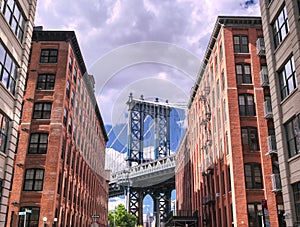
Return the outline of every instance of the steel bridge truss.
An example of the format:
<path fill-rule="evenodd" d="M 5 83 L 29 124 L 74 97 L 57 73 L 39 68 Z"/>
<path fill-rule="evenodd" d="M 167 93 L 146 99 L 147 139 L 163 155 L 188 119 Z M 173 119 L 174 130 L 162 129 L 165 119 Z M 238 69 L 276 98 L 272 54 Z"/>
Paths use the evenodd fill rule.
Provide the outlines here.
<path fill-rule="evenodd" d="M 155 102 L 144 101 L 142 96 L 140 100 L 134 99 L 131 93 L 127 102 L 129 109 L 128 136 L 128 145 L 127 160 L 129 168 L 134 163 L 141 164 L 150 160 L 145 160 L 143 153 L 144 143 L 144 126 L 146 117 L 149 116 L 154 120 L 154 137 L 155 141 L 154 148 L 154 156 L 155 160 L 159 158 L 163 158 L 170 155 L 170 129 L 169 125 L 170 115 L 171 108 L 158 102 L 157 98 Z"/>
<path fill-rule="evenodd" d="M 175 178 L 173 177 L 167 181 L 162 184 L 160 184 L 146 188 L 130 188 L 129 195 L 129 212 L 137 216 L 138 218 L 138 224 L 143 225 L 143 201 L 145 196 L 149 195 L 153 199 L 154 205 L 154 209 L 153 209 L 155 217 L 156 222 L 156 226 L 161 226 L 162 223 L 165 222 L 168 215 L 171 209 L 171 195 L 172 191 L 175 187 Z"/>

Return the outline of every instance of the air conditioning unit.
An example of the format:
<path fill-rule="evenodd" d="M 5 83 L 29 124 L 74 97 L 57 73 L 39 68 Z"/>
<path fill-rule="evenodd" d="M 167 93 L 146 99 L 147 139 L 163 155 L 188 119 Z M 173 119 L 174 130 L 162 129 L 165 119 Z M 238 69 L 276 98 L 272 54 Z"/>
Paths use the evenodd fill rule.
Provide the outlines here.
<path fill-rule="evenodd" d="M 257 40 L 256 45 L 257 50 L 257 54 L 260 56 L 265 56 L 266 52 L 265 54 L 265 45 L 263 37 L 259 37 Z"/>
<path fill-rule="evenodd" d="M 275 192 L 281 191 L 282 189 L 280 177 L 280 174 L 273 174 L 271 175 L 272 187 L 272 191 Z"/>
<path fill-rule="evenodd" d="M 216 198 L 219 198 L 220 197 L 220 193 L 218 191 L 216 194 Z"/>
<path fill-rule="evenodd" d="M 271 135 L 267 137 L 268 147 L 268 153 L 267 151 L 266 155 L 274 154 L 278 154 L 277 153 L 276 139 L 275 135 Z"/>
<path fill-rule="evenodd" d="M 269 86 L 269 80 L 267 68 L 265 67 L 266 68 L 262 68 L 260 72 L 260 78 L 261 86 Z"/>
<path fill-rule="evenodd" d="M 266 114 L 263 116 L 267 119 L 273 118 L 273 115 L 271 102 L 270 100 L 266 100 L 264 103 L 264 113 Z"/>

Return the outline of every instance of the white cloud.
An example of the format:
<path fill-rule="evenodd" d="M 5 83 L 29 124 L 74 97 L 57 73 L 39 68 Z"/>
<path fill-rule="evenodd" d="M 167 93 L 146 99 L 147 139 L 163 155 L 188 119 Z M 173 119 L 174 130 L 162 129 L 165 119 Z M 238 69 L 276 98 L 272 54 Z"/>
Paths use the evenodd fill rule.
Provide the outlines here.
<path fill-rule="evenodd" d="M 121 1 L 90 0 L 87 4 L 85 0 L 70 1 L 72 0 L 58 1 L 43 0 L 38 2 L 35 25 L 44 25 L 44 29 L 74 29 L 76 33 L 87 67 L 90 71 L 94 63 L 109 52 L 121 46 L 144 41 L 158 41 L 173 44 L 189 51 L 199 59 L 199 67 L 215 22 L 218 15 L 259 15 L 259 0 L 222 0 L 222 4 L 217 0 L 163 0 L 132 0 L 125 3 Z M 115 114 L 124 109 L 129 93 L 133 92 L 136 97 L 142 95 L 167 99 L 171 102 L 188 101 L 189 97 L 189 92 L 195 81 L 181 71 L 183 66 L 188 64 L 181 59 L 187 59 L 181 55 L 171 55 L 177 62 L 177 69 L 158 64 L 152 64 L 147 63 L 132 66 L 110 75 L 111 77 L 109 81 L 102 80 L 106 70 L 102 68 L 94 73 L 97 88 L 105 86 L 105 89 L 100 91 L 96 90 L 102 115 L 105 123 L 112 123 Z M 152 50 L 162 59 L 166 57 L 160 48 Z M 121 61 L 116 57 L 105 65 L 116 65 Z M 123 59 L 130 59 L 135 55 L 131 52 L 129 56 L 124 54 Z M 178 92 L 173 93 L 176 84 Z M 145 50 L 145 54 L 152 54 Z M 151 78 L 151 84 L 147 78 Z M 192 75 L 197 73 L 188 72 Z"/>
<path fill-rule="evenodd" d="M 113 211 L 114 211 L 116 207 L 120 204 L 124 204 L 122 205 L 126 206 L 126 202 L 124 197 L 113 197 L 115 198 L 110 198 L 108 204 L 108 210 Z"/>
<path fill-rule="evenodd" d="M 110 13 L 111 15 L 106 21 L 107 24 L 112 24 L 114 23 L 120 18 L 121 14 L 122 7 L 121 2 L 122 1 L 118 0 L 112 8 L 111 12 Z"/>

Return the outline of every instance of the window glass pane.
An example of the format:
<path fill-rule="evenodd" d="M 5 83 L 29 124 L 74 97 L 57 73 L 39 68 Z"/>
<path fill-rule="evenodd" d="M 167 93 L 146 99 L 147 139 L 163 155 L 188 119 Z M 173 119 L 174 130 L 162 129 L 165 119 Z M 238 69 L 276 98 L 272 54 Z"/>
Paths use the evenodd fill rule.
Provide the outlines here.
<path fill-rule="evenodd" d="M 31 137 L 31 141 L 29 142 L 33 143 L 37 143 L 38 142 L 39 134 L 32 134 Z"/>
<path fill-rule="evenodd" d="M 245 105 L 245 100 L 244 96 L 239 96 L 239 105 Z"/>
<path fill-rule="evenodd" d="M 251 74 L 250 70 L 250 66 L 248 65 L 244 65 L 245 74 Z"/>

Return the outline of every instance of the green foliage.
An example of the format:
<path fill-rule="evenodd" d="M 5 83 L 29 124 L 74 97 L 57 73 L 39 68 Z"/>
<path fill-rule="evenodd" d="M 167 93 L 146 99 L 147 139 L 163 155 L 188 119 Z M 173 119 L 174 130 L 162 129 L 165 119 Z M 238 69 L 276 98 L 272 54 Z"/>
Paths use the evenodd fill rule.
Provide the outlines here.
<path fill-rule="evenodd" d="M 137 221 L 137 217 L 133 215 L 126 211 L 125 207 L 123 204 L 119 204 L 116 208 L 115 211 L 109 211 L 108 216 L 110 227 L 133 227 L 136 225 Z"/>

